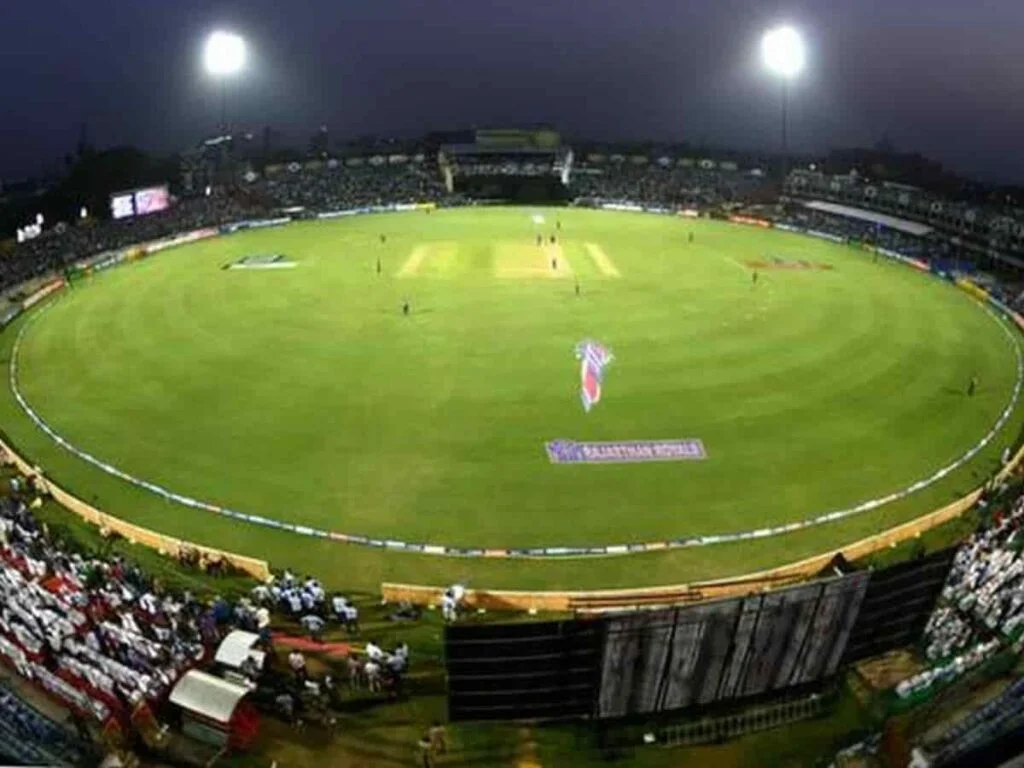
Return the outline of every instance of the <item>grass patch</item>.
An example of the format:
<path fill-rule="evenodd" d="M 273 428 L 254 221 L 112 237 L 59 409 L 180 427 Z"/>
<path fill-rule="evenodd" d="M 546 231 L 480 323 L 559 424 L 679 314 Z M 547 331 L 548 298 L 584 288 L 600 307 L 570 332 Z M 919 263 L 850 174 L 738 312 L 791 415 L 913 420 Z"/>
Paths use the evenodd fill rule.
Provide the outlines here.
<path fill-rule="evenodd" d="M 20 383 L 29 402 L 71 442 L 124 470 L 188 496 L 300 525 L 399 540 L 485 547 L 600 545 L 744 531 L 790 522 L 894 492 L 955 459 L 984 435 L 1008 400 L 1016 377 L 1015 349 L 995 320 L 956 288 L 897 265 L 875 264 L 861 252 L 785 233 L 649 216 L 564 210 L 559 244 L 580 263 L 581 296 L 570 280 L 496 280 L 496 245 L 550 272 L 528 218 L 518 209 L 487 209 L 304 223 L 201 242 L 84 281 L 51 307 L 26 334 L 20 358 Z M 70 456 L 31 423 L 6 391 L 0 399 L 0 423 L 19 450 L 40 463 L 51 478 L 106 511 L 157 531 L 321 574 L 330 585 L 372 593 L 383 580 L 514 588 L 598 588 L 675 583 L 737 575 L 829 550 L 943 505 L 983 481 L 1022 426 L 1021 412 L 970 464 L 905 499 L 850 519 L 770 539 L 593 561 L 474 561 L 362 549 L 236 522 L 158 499 Z M 702 438 L 710 458 L 681 465 L 552 466 L 542 447 L 552 439 L 601 440 Z M 600 405 L 588 415 L 579 407 L 574 345 L 583 338 L 598 338 L 616 352 Z M 768 256 L 833 263 L 836 270 L 776 270 L 754 285 L 735 262 Z M 287 253 L 301 269 L 235 273 L 218 269 L 226 261 L 264 252 Z M 431 243 L 447 244 L 401 281 L 390 272 Z M 586 255 L 588 244 L 612 255 L 622 278 L 608 281 Z M 0 337 L 0 358 L 7 361 L 22 319 Z M 963 391 L 973 374 L 982 382 L 974 398 Z M 409 318 L 399 310 L 405 296 L 413 303 Z M 392 267 L 377 276 L 377 257 Z"/>

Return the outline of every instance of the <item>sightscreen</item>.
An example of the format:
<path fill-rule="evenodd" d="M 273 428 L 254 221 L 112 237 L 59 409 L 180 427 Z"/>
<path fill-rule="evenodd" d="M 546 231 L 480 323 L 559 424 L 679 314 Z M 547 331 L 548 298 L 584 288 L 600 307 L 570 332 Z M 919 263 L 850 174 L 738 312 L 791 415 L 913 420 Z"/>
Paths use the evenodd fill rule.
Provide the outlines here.
<path fill-rule="evenodd" d="M 683 709 L 696 705 L 750 697 L 818 681 L 835 673 L 857 615 L 870 574 L 864 572 L 762 594 L 693 606 L 610 618 L 606 623 L 597 716 L 607 718 Z"/>
<path fill-rule="evenodd" d="M 552 719 L 587 716 L 592 713 L 600 648 L 600 622 L 560 621 L 556 622 L 450 626 L 445 627 L 445 645 L 448 680 L 449 719 L 453 721 L 499 719 Z"/>
<path fill-rule="evenodd" d="M 882 570 L 863 571 L 742 597 L 666 609 L 626 613 L 573 621 L 449 626 L 445 634 L 451 720 L 588 717 L 615 718 L 681 710 L 760 697 L 827 680 L 845 664 L 917 641 L 947 575 L 954 549 Z"/>
<path fill-rule="evenodd" d="M 848 664 L 915 643 L 921 636 L 950 571 L 957 548 L 949 548 L 915 560 L 902 563 L 872 573 L 857 621 L 852 631 L 843 662 Z"/>

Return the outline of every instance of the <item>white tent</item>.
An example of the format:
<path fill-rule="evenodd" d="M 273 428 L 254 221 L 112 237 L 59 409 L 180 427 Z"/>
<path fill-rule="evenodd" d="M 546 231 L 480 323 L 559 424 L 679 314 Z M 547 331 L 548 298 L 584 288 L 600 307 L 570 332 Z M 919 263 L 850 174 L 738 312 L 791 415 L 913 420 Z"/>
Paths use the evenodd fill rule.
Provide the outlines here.
<path fill-rule="evenodd" d="M 235 669 L 240 668 L 241 664 L 249 657 L 253 657 L 262 670 L 265 654 L 261 651 L 251 649 L 260 638 L 254 633 L 236 630 L 229 633 L 218 647 L 214 657 L 215 661 Z"/>
<path fill-rule="evenodd" d="M 226 726 L 230 723 L 232 717 L 240 701 L 249 693 L 249 689 L 200 671 L 193 670 L 186 673 L 173 688 L 170 695 L 170 702 L 185 710 Z"/>

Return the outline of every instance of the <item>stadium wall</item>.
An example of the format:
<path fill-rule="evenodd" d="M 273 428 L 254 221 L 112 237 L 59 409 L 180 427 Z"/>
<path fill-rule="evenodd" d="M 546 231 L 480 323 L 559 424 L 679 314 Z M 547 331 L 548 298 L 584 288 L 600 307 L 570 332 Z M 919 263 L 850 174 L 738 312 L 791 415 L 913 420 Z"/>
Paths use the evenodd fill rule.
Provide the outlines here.
<path fill-rule="evenodd" d="M 7 441 L 0 439 L 0 447 L 5 451 L 8 458 L 22 475 L 42 483 L 46 491 L 58 504 L 87 522 L 118 534 L 134 544 L 140 544 L 155 550 L 161 554 L 176 558 L 186 549 L 198 552 L 209 558 L 219 558 L 234 568 L 262 581 L 270 576 L 269 564 L 265 561 L 189 542 L 164 535 L 143 527 L 128 523 L 95 508 L 39 474 L 35 467 L 16 452 Z"/>
<path fill-rule="evenodd" d="M 466 605 L 490 610 L 594 612 L 685 604 L 730 597 L 740 597 L 805 581 L 822 572 L 839 553 L 851 562 L 920 536 L 924 532 L 957 518 L 976 504 L 984 489 L 979 488 L 952 503 L 923 516 L 836 549 L 775 568 L 744 575 L 736 578 L 650 588 L 588 591 L 532 591 L 466 590 Z M 438 605 L 445 588 L 384 582 L 381 586 L 382 597 L 388 602 L 408 601 L 421 605 Z M 997 476 L 1000 481 L 1013 472 L 1024 458 L 1023 446 Z"/>

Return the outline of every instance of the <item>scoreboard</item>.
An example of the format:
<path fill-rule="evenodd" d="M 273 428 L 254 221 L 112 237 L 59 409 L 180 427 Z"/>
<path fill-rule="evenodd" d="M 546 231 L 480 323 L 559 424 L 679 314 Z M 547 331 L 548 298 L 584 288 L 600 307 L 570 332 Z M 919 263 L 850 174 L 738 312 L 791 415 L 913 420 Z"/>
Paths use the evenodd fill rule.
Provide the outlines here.
<path fill-rule="evenodd" d="M 165 210 L 170 207 L 170 196 L 166 185 L 152 187 L 112 194 L 110 198 L 110 208 L 113 219 L 123 219 L 138 215 L 145 215 Z"/>

